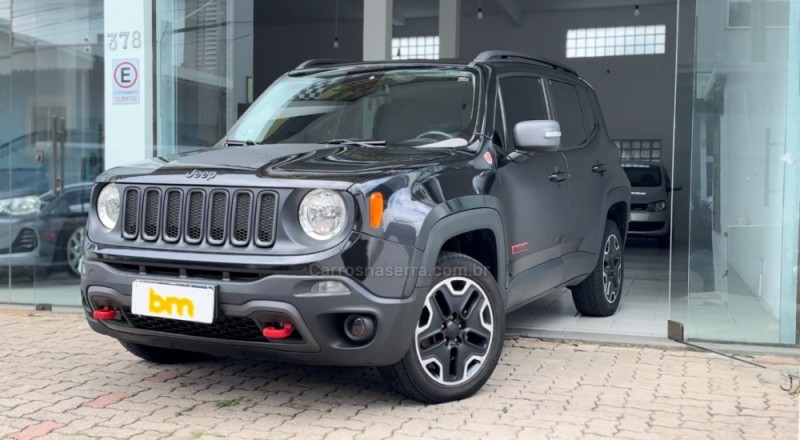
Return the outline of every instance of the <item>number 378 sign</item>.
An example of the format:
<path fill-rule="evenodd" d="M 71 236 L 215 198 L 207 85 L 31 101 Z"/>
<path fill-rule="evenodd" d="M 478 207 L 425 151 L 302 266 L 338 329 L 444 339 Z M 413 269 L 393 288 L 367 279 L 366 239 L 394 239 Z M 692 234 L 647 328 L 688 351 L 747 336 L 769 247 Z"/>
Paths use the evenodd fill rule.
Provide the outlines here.
<path fill-rule="evenodd" d="M 112 99 L 113 104 L 140 104 L 140 89 L 139 85 L 140 81 L 139 64 L 139 59 L 131 58 L 133 59 L 114 59 L 112 63 L 112 79 L 113 83 L 112 88 Z"/>

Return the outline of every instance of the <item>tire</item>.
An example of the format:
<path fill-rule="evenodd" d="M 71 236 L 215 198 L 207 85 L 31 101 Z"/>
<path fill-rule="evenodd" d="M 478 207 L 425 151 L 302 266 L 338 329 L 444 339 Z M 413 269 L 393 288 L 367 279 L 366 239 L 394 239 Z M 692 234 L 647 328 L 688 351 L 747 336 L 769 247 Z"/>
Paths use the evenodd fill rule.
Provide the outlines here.
<path fill-rule="evenodd" d="M 81 226 L 73 231 L 69 236 L 64 247 L 64 256 L 67 267 L 67 273 L 71 276 L 76 277 L 80 277 L 83 266 L 84 257 L 83 252 L 83 243 L 85 232 L 85 227 Z"/>
<path fill-rule="evenodd" d="M 624 256 L 623 241 L 618 227 L 613 221 L 607 220 L 597 264 L 589 277 L 576 286 L 571 288 L 573 300 L 576 308 L 580 314 L 585 316 L 602 317 L 612 316 L 617 310 L 621 299 L 624 276 Z"/>
<path fill-rule="evenodd" d="M 149 346 L 120 340 L 120 344 L 128 351 L 132 354 L 146 361 L 161 364 L 188 363 L 205 360 L 211 357 L 209 354 L 194 352 L 158 347 Z"/>
<path fill-rule="evenodd" d="M 412 339 L 411 347 L 404 357 L 396 364 L 378 369 L 386 382 L 396 391 L 412 399 L 425 403 L 440 403 L 467 398 L 476 393 L 490 377 L 496 366 L 502 350 L 505 331 L 505 314 L 504 303 L 494 277 L 481 263 L 460 253 L 443 252 L 437 263 L 437 272 L 433 279 L 432 287 L 426 295 L 414 333 L 405 336 Z M 463 310 L 456 316 L 453 306 Z"/>

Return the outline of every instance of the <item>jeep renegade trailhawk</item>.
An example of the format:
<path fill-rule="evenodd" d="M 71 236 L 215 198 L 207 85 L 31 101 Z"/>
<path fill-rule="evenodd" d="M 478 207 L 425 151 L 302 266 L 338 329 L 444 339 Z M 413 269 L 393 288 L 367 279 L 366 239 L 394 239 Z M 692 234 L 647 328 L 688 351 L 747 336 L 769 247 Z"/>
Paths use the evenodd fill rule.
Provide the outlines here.
<path fill-rule="evenodd" d="M 376 366 L 390 385 L 405 395 L 424 402 L 442 402 L 471 396 L 489 379 L 502 350 L 506 313 L 558 288 L 570 287 L 577 310 L 587 316 L 609 316 L 617 310 L 622 292 L 624 243 L 629 213 L 630 187 L 614 145 L 610 142 L 594 91 L 571 68 L 518 53 L 486 51 L 469 63 L 427 61 L 346 63 L 319 60 L 306 62 L 276 81 L 252 106 L 218 145 L 207 150 L 111 169 L 97 178 L 88 222 L 81 290 L 90 327 L 118 339 L 129 352 L 152 362 L 184 362 L 210 355 L 246 355 L 306 363 Z"/>

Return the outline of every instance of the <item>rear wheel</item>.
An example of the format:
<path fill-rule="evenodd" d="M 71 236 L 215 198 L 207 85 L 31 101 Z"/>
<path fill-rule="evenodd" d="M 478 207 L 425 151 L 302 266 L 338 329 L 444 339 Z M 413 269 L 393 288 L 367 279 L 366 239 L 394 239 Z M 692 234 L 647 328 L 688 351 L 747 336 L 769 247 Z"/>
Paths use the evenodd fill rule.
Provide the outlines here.
<path fill-rule="evenodd" d="M 613 315 L 619 307 L 624 276 L 624 259 L 621 234 L 616 224 L 612 220 L 607 220 L 600 254 L 596 265 L 592 273 L 583 282 L 571 288 L 574 304 L 579 313 L 586 316 L 606 317 Z"/>
<path fill-rule="evenodd" d="M 124 341 L 119 341 L 122 346 L 128 351 L 134 355 L 144 360 L 155 363 L 163 364 L 184 363 L 200 361 L 212 357 L 207 354 L 174 349 L 150 346 Z"/>
<path fill-rule="evenodd" d="M 427 403 L 438 403 L 461 399 L 471 396 L 481 388 L 491 375 L 496 366 L 502 349 L 505 327 L 505 312 L 499 290 L 493 277 L 485 267 L 470 257 L 456 253 L 443 253 L 437 264 L 437 274 L 423 304 L 414 333 L 412 345 L 403 359 L 394 365 L 380 368 L 380 373 L 392 388 L 410 398 Z"/>

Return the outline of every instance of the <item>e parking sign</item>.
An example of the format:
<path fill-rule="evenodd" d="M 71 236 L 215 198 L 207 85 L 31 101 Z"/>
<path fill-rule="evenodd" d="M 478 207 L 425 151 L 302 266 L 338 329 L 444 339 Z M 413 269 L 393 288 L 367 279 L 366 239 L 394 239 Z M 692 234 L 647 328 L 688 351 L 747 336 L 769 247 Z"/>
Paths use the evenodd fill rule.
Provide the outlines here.
<path fill-rule="evenodd" d="M 140 104 L 139 69 L 139 59 L 114 59 L 112 63 L 112 76 L 113 74 L 112 100 L 113 104 Z"/>

